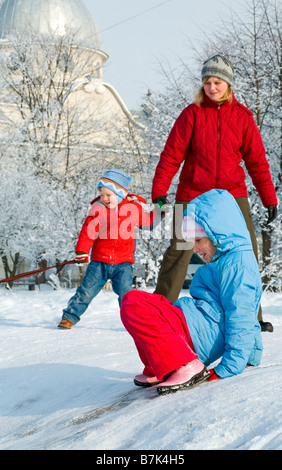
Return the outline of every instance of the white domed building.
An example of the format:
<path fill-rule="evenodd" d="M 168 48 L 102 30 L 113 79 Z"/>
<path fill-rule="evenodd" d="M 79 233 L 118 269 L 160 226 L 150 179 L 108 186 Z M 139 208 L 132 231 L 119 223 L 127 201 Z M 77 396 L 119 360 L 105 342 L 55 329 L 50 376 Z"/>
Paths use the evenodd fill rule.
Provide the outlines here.
<path fill-rule="evenodd" d="M 65 35 L 67 31 L 74 30 L 77 34 L 77 41 L 82 45 L 99 50 L 101 46 L 100 38 L 98 30 L 90 14 L 81 0 L 2 0 L 0 3 L 0 38 L 4 39 L 12 33 L 29 31 L 44 34 L 49 34 L 50 30 L 55 34 Z"/>
<path fill-rule="evenodd" d="M 96 126 L 92 136 L 88 133 L 88 143 L 97 143 L 104 146 L 109 136 L 109 128 L 119 125 L 120 130 L 123 126 L 128 127 L 129 122 L 138 128 L 142 126 L 136 121 L 120 96 L 113 86 L 103 81 L 103 66 L 109 56 L 102 50 L 100 34 L 94 21 L 82 0 L 1 0 L 0 5 L 0 55 L 9 56 L 10 66 L 16 77 L 19 59 L 14 52 L 11 38 L 14 34 L 19 38 L 28 34 L 49 40 L 53 37 L 57 40 L 72 37 L 72 51 L 69 55 L 64 51 L 56 62 L 57 74 L 69 70 L 69 78 L 68 87 L 64 79 L 64 100 L 76 107 L 83 115 L 82 122 L 94 114 L 102 125 Z M 0 129 L 2 133 L 8 121 L 15 121 L 19 120 L 18 111 L 6 87 L 0 85 Z M 42 80 L 42 75 L 46 74 L 45 70 L 38 70 L 38 81 Z M 72 67 L 74 58 L 76 62 L 81 62 L 81 67 Z M 56 77 L 57 82 L 63 78 Z M 109 140 L 108 145 L 112 145 Z"/>

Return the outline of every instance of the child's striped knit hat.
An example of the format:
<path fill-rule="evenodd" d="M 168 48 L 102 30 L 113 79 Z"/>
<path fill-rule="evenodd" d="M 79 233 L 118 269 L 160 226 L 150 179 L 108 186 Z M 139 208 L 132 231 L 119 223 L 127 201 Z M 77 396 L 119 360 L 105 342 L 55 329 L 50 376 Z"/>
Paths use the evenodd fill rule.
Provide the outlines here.
<path fill-rule="evenodd" d="M 100 187 L 105 187 L 113 191 L 121 200 L 125 198 L 128 192 L 127 190 L 128 186 L 132 180 L 129 176 L 126 175 L 123 171 L 119 170 L 111 169 L 106 172 L 99 180 L 97 185 L 97 189 Z"/>
<path fill-rule="evenodd" d="M 208 237 L 203 227 L 199 224 L 191 217 L 185 214 L 185 211 L 182 226 L 182 235 L 184 240 L 186 241 L 190 241 L 196 238 Z"/>

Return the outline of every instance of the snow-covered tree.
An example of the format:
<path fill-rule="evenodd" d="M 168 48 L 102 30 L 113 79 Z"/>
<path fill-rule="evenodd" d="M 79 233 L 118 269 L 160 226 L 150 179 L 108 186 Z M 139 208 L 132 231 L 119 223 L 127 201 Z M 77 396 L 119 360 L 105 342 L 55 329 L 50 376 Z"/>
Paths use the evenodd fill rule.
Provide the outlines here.
<path fill-rule="evenodd" d="M 13 268 L 8 274 L 16 270 L 21 259 L 26 258 L 33 264 L 40 260 L 61 261 L 73 256 L 73 251 L 81 225 L 87 214 L 89 202 L 97 195 L 96 188 L 97 180 L 105 170 L 113 166 L 119 169 L 125 169 L 131 174 L 140 174 L 141 149 L 140 138 L 134 124 L 126 119 L 110 119 L 98 98 L 89 105 L 87 99 L 81 99 L 81 88 L 87 83 L 95 83 L 96 65 L 92 52 L 78 47 L 73 36 L 42 36 L 31 33 L 11 36 L 8 41 L 1 42 L 0 55 L 0 84 L 2 120 L 0 137 L 2 150 L 1 160 L 3 185 L 1 189 L 5 202 L 5 210 L 0 211 L 0 224 L 2 228 L 1 255 L 5 268 L 14 259 Z M 20 209 L 19 200 L 21 200 L 22 213 L 16 212 Z"/>
<path fill-rule="evenodd" d="M 216 34 L 212 51 L 220 49 L 233 63 L 235 70 L 235 79 L 234 88 L 237 98 L 252 111 L 262 137 L 266 149 L 266 153 L 280 206 L 282 201 L 282 114 L 282 13 L 281 4 L 275 1 L 259 0 L 252 0 L 244 5 L 241 14 L 232 12 L 229 24 L 225 22 L 225 30 L 221 30 L 221 34 Z M 261 257 L 264 288 L 270 288 L 276 286 L 281 288 L 281 280 L 279 275 L 282 245 L 281 240 L 281 212 L 272 226 L 266 226 L 266 211 L 262 209 L 261 202 L 249 176 L 247 176 L 251 207 L 258 234 L 261 234 Z"/>
<path fill-rule="evenodd" d="M 235 69 L 235 82 L 233 86 L 237 99 L 253 111 L 256 122 L 260 130 L 266 149 L 266 153 L 280 205 L 282 192 L 282 154 L 281 150 L 282 134 L 282 127 L 281 106 L 282 102 L 281 11 L 281 6 L 277 1 L 252 0 L 247 5 L 243 4 L 241 14 L 236 3 L 236 12 L 230 12 L 230 22 L 225 20 L 217 29 L 194 48 L 195 58 L 195 65 L 194 69 L 183 61 L 179 63 L 178 69 L 172 71 L 169 67 L 163 68 L 166 87 L 162 93 L 153 93 L 145 100 L 144 109 L 147 122 L 147 134 L 152 146 L 151 155 L 153 175 L 161 152 L 173 124 L 183 108 L 192 102 L 195 93 L 200 87 L 200 73 L 203 60 L 220 52 L 230 59 Z M 266 210 L 262 208 L 261 201 L 246 171 L 250 203 L 259 238 L 261 249 L 261 259 L 263 279 L 265 288 L 276 286 L 281 289 L 281 279 L 279 273 L 281 262 L 281 214 L 272 226 L 266 226 Z M 173 202 L 176 179 L 170 190 L 170 196 Z"/>

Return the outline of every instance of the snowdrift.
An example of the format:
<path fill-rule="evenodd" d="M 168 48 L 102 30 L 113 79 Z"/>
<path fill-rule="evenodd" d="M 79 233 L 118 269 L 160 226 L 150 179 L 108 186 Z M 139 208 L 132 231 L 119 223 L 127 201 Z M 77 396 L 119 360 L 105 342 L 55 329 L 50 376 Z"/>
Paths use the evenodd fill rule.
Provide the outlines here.
<path fill-rule="evenodd" d="M 261 365 L 256 368 L 247 368 L 241 375 L 215 382 L 205 383 L 193 389 L 166 396 L 158 396 L 155 389 L 139 389 L 133 383 L 133 376 L 141 372 L 142 367 L 133 342 L 120 321 L 117 297 L 112 291 L 101 292 L 76 326 L 71 331 L 59 330 L 57 326 L 63 309 L 74 290 L 52 290 L 45 286 L 45 290 L 37 291 L 11 290 L 0 289 L 0 449 L 7 450 L 197 450 L 282 450 L 282 294 L 264 294 L 262 303 L 265 320 L 274 323 L 274 333 L 263 333 L 264 352 Z M 187 295 L 187 291 L 182 291 L 181 295 Z"/>

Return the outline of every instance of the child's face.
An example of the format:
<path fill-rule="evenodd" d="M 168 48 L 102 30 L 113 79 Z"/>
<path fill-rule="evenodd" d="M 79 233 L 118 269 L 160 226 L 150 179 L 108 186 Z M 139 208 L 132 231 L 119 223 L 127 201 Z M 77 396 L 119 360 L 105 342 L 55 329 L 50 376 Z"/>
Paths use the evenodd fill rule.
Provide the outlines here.
<path fill-rule="evenodd" d="M 109 209 L 113 209 L 117 207 L 118 203 L 117 197 L 115 193 L 111 190 L 105 187 L 99 187 L 99 189 L 101 201 L 104 205 L 106 207 Z"/>
<path fill-rule="evenodd" d="M 206 263 L 210 263 L 212 261 L 214 254 L 215 256 L 216 250 L 213 244 L 209 237 L 202 237 L 200 238 L 195 238 L 195 243 L 193 251 L 201 257 Z"/>

